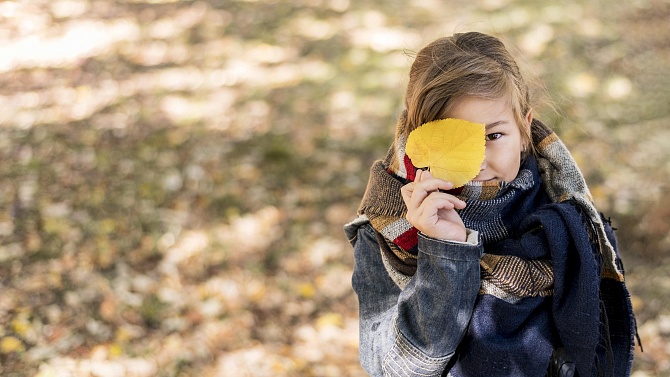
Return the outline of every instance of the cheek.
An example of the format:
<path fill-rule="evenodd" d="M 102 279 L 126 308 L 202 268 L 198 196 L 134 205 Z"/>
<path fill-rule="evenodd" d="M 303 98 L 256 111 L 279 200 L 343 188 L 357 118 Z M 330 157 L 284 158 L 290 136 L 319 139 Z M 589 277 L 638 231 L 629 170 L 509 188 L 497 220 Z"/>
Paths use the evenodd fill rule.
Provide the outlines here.
<path fill-rule="evenodd" d="M 505 155 L 504 159 L 500 161 L 504 161 L 504 166 L 500 166 L 504 171 L 505 180 L 509 182 L 517 177 L 521 162 L 521 156 L 520 149 L 514 148 L 510 148 Z"/>

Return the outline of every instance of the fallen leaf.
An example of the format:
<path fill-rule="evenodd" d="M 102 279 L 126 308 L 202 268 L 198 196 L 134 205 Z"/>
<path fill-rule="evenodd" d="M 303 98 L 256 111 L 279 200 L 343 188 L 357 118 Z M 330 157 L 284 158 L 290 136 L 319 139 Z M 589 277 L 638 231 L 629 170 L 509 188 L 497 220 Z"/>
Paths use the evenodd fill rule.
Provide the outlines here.
<path fill-rule="evenodd" d="M 299 295 L 304 298 L 308 298 L 309 299 L 314 297 L 316 293 L 316 291 L 315 287 L 311 284 L 307 283 L 304 283 L 299 285 L 298 290 Z"/>
<path fill-rule="evenodd" d="M 3 338 L 0 342 L 0 350 L 2 353 L 23 352 L 25 348 L 22 342 L 18 338 L 11 336 Z"/>
<path fill-rule="evenodd" d="M 22 336 L 26 335 L 30 328 L 30 323 L 27 319 L 22 316 L 12 319 L 11 323 L 12 329 L 18 334 Z"/>
<path fill-rule="evenodd" d="M 322 315 L 317 319 L 316 324 L 317 328 L 322 328 L 327 326 L 331 326 L 342 327 L 344 321 L 342 315 L 338 313 L 327 313 Z"/>
<path fill-rule="evenodd" d="M 428 168 L 433 176 L 453 183 L 455 187 L 460 187 L 477 176 L 485 155 L 485 125 L 458 119 L 449 118 L 426 123 L 411 132 L 407 140 L 406 149 L 407 156 L 411 159 L 413 165 L 419 168 Z"/>

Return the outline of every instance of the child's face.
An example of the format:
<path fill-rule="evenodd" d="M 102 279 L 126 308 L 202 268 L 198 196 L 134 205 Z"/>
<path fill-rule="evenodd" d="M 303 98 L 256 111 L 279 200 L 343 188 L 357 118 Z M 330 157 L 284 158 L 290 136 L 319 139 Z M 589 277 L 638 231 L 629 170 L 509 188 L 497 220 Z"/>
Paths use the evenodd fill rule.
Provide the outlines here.
<path fill-rule="evenodd" d="M 485 158 L 479 173 L 473 181 L 502 181 L 509 182 L 516 178 L 520 167 L 523 144 L 520 131 L 520 126 L 515 119 L 512 109 L 506 99 L 490 100 L 474 97 L 464 97 L 458 101 L 446 115 L 451 118 L 462 119 L 486 125 L 486 141 Z M 532 120 L 532 114 L 528 113 L 528 118 Z"/>

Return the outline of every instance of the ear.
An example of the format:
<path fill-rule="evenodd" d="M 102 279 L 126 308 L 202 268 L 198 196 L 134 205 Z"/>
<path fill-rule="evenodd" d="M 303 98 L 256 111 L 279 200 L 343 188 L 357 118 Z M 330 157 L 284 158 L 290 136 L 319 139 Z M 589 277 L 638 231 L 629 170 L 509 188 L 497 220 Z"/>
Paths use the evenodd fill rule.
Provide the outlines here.
<path fill-rule="evenodd" d="M 531 121 L 532 123 L 533 115 L 533 110 L 531 109 L 530 108 L 527 114 L 526 113 L 525 119 L 527 123 L 527 124 L 530 128 Z"/>
<path fill-rule="evenodd" d="M 524 119 L 526 123 L 525 125 L 527 128 L 527 135 L 529 139 L 527 142 L 528 144 L 532 144 L 531 129 L 531 125 L 533 118 L 533 112 L 530 108 Z M 524 145 L 523 147 L 522 154 L 522 158 L 526 158 L 525 157 L 530 150 L 532 150 L 532 145 Z"/>

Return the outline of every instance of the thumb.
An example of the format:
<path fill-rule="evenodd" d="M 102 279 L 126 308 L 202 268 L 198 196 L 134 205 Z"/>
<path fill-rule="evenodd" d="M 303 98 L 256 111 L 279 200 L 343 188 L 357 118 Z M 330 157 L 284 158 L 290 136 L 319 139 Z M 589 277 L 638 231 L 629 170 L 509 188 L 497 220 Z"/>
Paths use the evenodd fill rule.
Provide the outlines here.
<path fill-rule="evenodd" d="M 429 170 L 424 170 L 421 175 L 421 181 L 429 179 L 432 179 L 433 177 Z"/>

